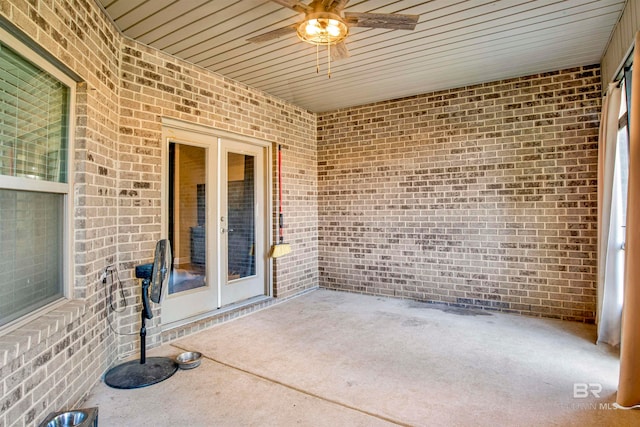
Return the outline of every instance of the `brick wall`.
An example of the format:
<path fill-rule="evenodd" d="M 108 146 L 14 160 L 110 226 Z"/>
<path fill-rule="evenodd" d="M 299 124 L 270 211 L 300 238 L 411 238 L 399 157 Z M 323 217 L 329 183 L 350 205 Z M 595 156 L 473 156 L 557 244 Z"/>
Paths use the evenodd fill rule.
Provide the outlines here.
<path fill-rule="evenodd" d="M 120 326 L 131 333 L 139 328 L 138 281 L 133 279 L 133 267 L 142 262 L 149 262 L 157 239 L 161 236 L 161 195 L 162 117 L 173 118 L 267 141 L 282 144 L 292 160 L 283 169 L 290 212 L 287 227 L 292 246 L 292 255 L 274 261 L 274 296 L 287 297 L 317 285 L 317 228 L 316 117 L 311 113 L 273 98 L 226 78 L 210 73 L 149 47 L 124 38 L 122 45 L 120 152 L 118 219 L 120 226 L 118 254 L 130 301 L 128 312 L 119 317 Z M 154 327 L 162 320 L 159 315 L 150 322 L 152 328 L 147 338 L 150 345 L 158 344 L 162 339 L 160 328 Z M 120 354 L 128 354 L 137 350 L 138 340 L 122 337 Z M 273 196 L 277 195 L 274 178 Z"/>
<path fill-rule="evenodd" d="M 0 2 L 0 14 L 81 77 L 76 98 L 76 123 L 72 162 L 74 182 L 72 192 L 74 237 L 72 243 L 74 279 L 71 300 L 40 317 L 0 336 L 0 426 L 37 425 L 48 413 L 76 406 L 107 369 L 138 350 L 140 319 L 140 285 L 134 278 L 133 266 L 151 261 L 156 240 L 161 237 L 162 207 L 160 203 L 162 172 L 161 119 L 169 117 L 260 139 L 284 146 L 288 161 L 285 165 L 286 203 L 290 213 L 286 227 L 293 254 L 274 262 L 274 293 L 282 300 L 317 286 L 317 192 L 316 117 L 309 112 L 223 77 L 210 73 L 122 37 L 94 0 L 10 0 Z M 128 307 L 123 313 L 115 314 L 108 309 L 106 286 L 98 279 L 107 266 L 116 267 L 123 286 Z M 186 332 L 160 334 L 161 311 L 156 308 L 157 315 L 148 325 L 148 346 L 158 345 L 163 339 L 174 339 Z M 198 321 L 188 328 L 189 334 L 221 320 L 217 319 Z M 133 335 L 115 335 L 111 327 L 120 333 Z M 246 308 L 237 315 L 248 313 Z"/>
<path fill-rule="evenodd" d="M 596 255 L 596 183 L 598 116 L 600 105 L 600 67 L 588 66 L 428 94 L 325 113 L 318 117 L 320 285 L 328 288 L 590 322 L 595 317 Z"/>
<path fill-rule="evenodd" d="M 98 277 L 107 265 L 115 263 L 117 259 L 116 177 L 112 171 L 117 163 L 118 113 L 118 97 L 119 37 L 110 23 L 103 18 L 93 3 L 81 2 L 19 1 L 1 2 L 0 14 L 81 77 L 84 81 L 78 85 L 75 102 L 76 123 L 70 174 L 74 182 L 70 194 L 73 204 L 73 234 L 71 263 L 74 276 L 74 283 L 64 283 L 71 286 L 73 302 L 68 302 L 29 322 L 0 336 L 0 426 L 37 425 L 46 414 L 74 405 L 83 397 L 117 356 L 114 336 L 105 321 L 105 294 Z"/>

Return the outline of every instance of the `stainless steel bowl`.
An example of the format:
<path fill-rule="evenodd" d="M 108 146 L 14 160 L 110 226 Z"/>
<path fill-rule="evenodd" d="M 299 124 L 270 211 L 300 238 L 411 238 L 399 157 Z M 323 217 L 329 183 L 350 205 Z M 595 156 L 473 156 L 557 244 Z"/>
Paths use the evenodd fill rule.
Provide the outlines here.
<path fill-rule="evenodd" d="M 176 357 L 176 361 L 181 369 L 191 369 L 195 368 L 201 364 L 202 353 L 198 352 L 184 352 Z"/>
<path fill-rule="evenodd" d="M 77 426 L 81 424 L 87 417 L 87 413 L 83 411 L 70 411 L 59 414 L 52 419 L 45 425 L 48 427 L 68 427 Z"/>

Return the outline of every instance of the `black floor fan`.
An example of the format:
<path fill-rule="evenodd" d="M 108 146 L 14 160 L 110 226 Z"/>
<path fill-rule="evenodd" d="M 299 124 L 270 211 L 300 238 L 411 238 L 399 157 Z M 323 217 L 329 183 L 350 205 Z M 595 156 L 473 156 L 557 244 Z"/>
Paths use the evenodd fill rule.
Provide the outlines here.
<path fill-rule="evenodd" d="M 146 320 L 153 318 L 149 299 L 157 304 L 161 301 L 164 283 L 168 280 L 171 267 L 172 257 L 170 243 L 166 238 L 157 242 L 155 251 L 154 262 L 149 264 L 140 265 L 136 267 L 135 272 L 137 278 L 142 279 L 142 299 L 143 305 L 141 313 L 140 346 L 140 359 L 123 363 L 112 368 L 105 374 L 104 381 L 110 387 L 121 389 L 131 389 L 145 387 L 162 381 L 173 375 L 178 370 L 178 365 L 173 359 L 165 357 L 154 357 L 146 358 Z"/>

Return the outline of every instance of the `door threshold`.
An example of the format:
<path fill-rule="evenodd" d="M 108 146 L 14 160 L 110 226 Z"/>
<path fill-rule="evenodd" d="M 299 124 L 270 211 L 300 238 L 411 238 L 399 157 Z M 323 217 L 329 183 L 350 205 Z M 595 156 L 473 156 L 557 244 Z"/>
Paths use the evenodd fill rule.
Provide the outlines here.
<path fill-rule="evenodd" d="M 277 302 L 275 298 L 269 296 L 261 295 L 224 306 L 218 309 L 205 312 L 180 320 L 162 325 L 162 343 L 166 343 L 173 340 L 207 328 L 216 324 L 224 322 L 249 314 L 267 307 Z"/>

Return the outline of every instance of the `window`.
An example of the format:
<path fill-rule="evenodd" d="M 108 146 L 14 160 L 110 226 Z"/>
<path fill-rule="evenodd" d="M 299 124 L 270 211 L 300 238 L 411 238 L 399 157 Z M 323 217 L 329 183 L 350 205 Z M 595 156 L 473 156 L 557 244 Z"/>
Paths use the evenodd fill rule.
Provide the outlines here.
<path fill-rule="evenodd" d="M 68 278 L 66 266 L 69 230 L 67 205 L 69 192 L 68 167 L 70 132 L 70 114 L 75 82 L 55 67 L 2 30 L 0 37 L 0 326 L 5 325 L 64 296 L 64 283 Z"/>
<path fill-rule="evenodd" d="M 614 167 L 614 179 L 612 197 L 612 213 L 617 216 L 611 220 L 616 227 L 612 232 L 617 250 L 615 254 L 617 267 L 620 272 L 624 272 L 624 266 L 625 258 L 624 251 L 626 235 L 626 222 L 628 191 L 629 165 L 629 122 L 628 124 L 629 113 L 627 109 L 629 106 L 627 94 L 631 94 L 626 89 L 629 87 L 627 79 L 623 78 L 621 82 L 622 90 L 619 118 L 619 125 Z M 623 273 L 620 273 L 617 285 L 617 300 L 618 308 L 621 313 L 623 302 Z"/>

